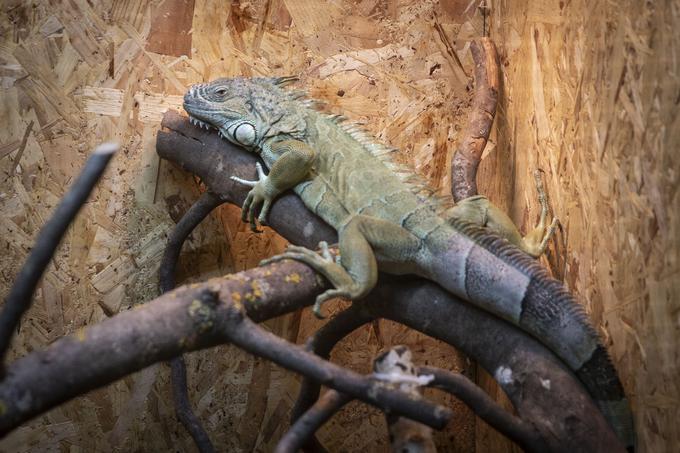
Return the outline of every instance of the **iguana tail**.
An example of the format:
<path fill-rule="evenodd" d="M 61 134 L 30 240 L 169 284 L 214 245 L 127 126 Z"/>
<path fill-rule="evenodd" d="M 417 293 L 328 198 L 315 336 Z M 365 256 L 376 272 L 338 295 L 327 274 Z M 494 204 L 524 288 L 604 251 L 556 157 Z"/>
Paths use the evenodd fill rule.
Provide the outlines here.
<path fill-rule="evenodd" d="M 451 220 L 450 224 L 457 233 L 431 239 L 438 244 L 431 246 L 430 268 L 433 278 L 448 290 L 478 306 L 511 322 L 536 338 L 558 355 L 573 371 L 585 386 L 623 443 L 632 451 L 634 443 L 634 434 L 632 414 L 621 384 L 606 350 L 583 308 L 566 289 L 562 283 L 549 276 L 547 271 L 536 261 L 505 240 L 481 228 L 461 220 Z"/>

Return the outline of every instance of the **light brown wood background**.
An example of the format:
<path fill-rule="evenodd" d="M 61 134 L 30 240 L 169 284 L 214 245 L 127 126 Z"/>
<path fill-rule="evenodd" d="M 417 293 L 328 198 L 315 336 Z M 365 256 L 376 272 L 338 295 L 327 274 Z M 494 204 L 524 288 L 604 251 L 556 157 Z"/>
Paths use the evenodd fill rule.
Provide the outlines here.
<path fill-rule="evenodd" d="M 531 172 L 542 168 L 552 207 L 563 226 L 544 263 L 578 295 L 605 336 L 635 410 L 642 451 L 663 451 L 678 444 L 680 297 L 678 212 L 680 67 L 680 1 L 492 0 L 486 21 L 478 11 L 479 0 L 406 1 L 388 0 L 334 1 L 296 0 L 95 0 L 5 1 L 0 5 L 0 246 L 0 294 L 5 295 L 37 232 L 94 145 L 114 138 L 124 146 L 62 244 L 17 335 L 12 353 L 15 357 L 156 296 L 157 270 L 166 235 L 201 190 L 198 182 L 155 156 L 154 139 L 163 111 L 179 107 L 186 86 L 221 76 L 300 74 L 302 87 L 402 150 L 399 157 L 447 193 L 447 167 L 464 123 L 470 99 L 469 40 L 489 31 L 501 54 L 503 83 L 496 127 L 480 171 L 480 189 L 507 210 L 525 231 L 537 219 L 538 207 Z M 49 412 L 0 441 L 0 451 L 193 451 L 193 445 L 174 418 L 166 365 L 157 365 Z M 215 442 L 225 451 L 270 451 L 283 432 L 300 381 L 292 374 L 229 346 L 193 354 L 188 359 L 193 404 Z M 238 221 L 238 208 L 225 206 L 199 227 L 186 245 L 180 267 L 180 279 L 201 279 L 254 266 L 262 257 L 282 250 L 286 243 L 273 233 L 253 235 Z M 367 372 L 372 357 L 383 347 L 409 343 L 417 361 L 466 372 L 493 393 L 499 392 L 488 376 L 449 347 L 386 321 L 357 331 L 339 346 L 333 360 Z M 319 433 L 332 451 L 384 451 L 386 438 L 382 416 L 368 407 L 353 403 Z M 514 448 L 448 397 L 444 400 L 457 408 L 456 421 L 436 438 L 443 451 L 508 451 Z M 306 312 L 268 322 L 271 331 L 301 342 L 320 324 Z"/>

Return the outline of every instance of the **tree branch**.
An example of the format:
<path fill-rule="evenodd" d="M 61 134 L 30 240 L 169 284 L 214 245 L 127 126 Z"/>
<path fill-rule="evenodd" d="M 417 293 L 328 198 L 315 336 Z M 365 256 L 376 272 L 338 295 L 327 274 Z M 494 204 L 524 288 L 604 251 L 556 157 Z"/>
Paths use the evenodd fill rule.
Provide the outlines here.
<path fill-rule="evenodd" d="M 471 111 L 461 144 L 454 154 L 451 164 L 452 194 L 455 202 L 478 194 L 476 179 L 477 168 L 479 164 L 490 133 L 496 111 L 499 83 L 499 69 L 497 52 L 492 40 L 488 38 L 482 38 L 478 41 L 472 41 L 470 48 L 475 66 L 475 92 Z"/>
<path fill-rule="evenodd" d="M 0 313 L 0 378 L 3 373 L 3 364 L 13 336 L 22 316 L 30 307 L 35 288 L 67 229 L 85 202 L 97 182 L 100 178 L 112 156 L 118 149 L 118 145 L 111 143 L 105 143 L 96 148 L 85 164 L 78 178 L 70 189 L 64 196 L 49 220 L 43 227 L 39 233 L 34 246 L 25 263 L 18 275 L 7 297 Z"/>
<path fill-rule="evenodd" d="M 204 192 L 182 217 L 170 235 L 162 258 L 159 270 L 159 283 L 161 294 L 171 290 L 175 287 L 174 274 L 182 247 L 189 235 L 215 208 L 224 203 L 219 197 L 209 192 Z M 181 355 L 170 360 L 172 389 L 176 415 L 181 423 L 193 439 L 197 447 L 201 453 L 211 453 L 215 451 L 211 441 L 201 422 L 192 410 L 187 387 L 186 365 L 184 359 Z"/>
<path fill-rule="evenodd" d="M 583 388 L 566 367 L 545 347 L 513 326 L 445 292 L 435 284 L 419 279 L 382 275 L 378 286 L 363 304 L 373 316 L 395 320 L 448 343 L 477 361 L 493 375 L 499 370 L 511 370 L 512 379 L 502 379 L 499 383 L 515 406 L 521 418 L 534 424 L 552 450 L 561 451 L 584 449 L 595 451 L 599 449 L 616 450 L 621 445 Z M 185 117 L 169 111 L 163 119 L 164 130 L 158 133 L 157 150 L 160 155 L 196 173 L 211 190 L 226 199 L 239 204 L 245 191 L 240 187 L 229 183 L 227 176 L 236 173 L 245 178 L 254 177 L 256 156 L 219 139 L 216 135 L 192 126 Z M 299 198 L 288 194 L 279 198 L 273 205 L 268 222 L 289 241 L 314 248 L 319 240 L 336 241 L 335 230 L 325 237 L 330 228 L 309 212 Z M 549 389 L 541 384 L 547 381 L 551 382 Z M 214 168 L 224 168 L 218 173 Z M 257 304 L 262 310 L 266 306 Z"/>
<path fill-rule="evenodd" d="M 547 451 L 547 446 L 538 433 L 531 425 L 503 409 L 493 399 L 466 377 L 460 374 L 433 367 L 422 366 L 418 368 L 418 375 L 431 375 L 435 378 L 428 386 L 441 389 L 455 396 L 474 411 L 476 415 L 502 434 L 521 446 L 524 450 L 538 452 Z"/>
<path fill-rule="evenodd" d="M 274 451 L 276 453 L 295 453 L 309 445 L 310 441 L 315 438 L 315 432 L 346 404 L 351 401 L 350 397 L 344 394 L 331 389 L 327 391 L 308 409 L 299 416 L 280 440 Z"/>
<path fill-rule="evenodd" d="M 229 341 L 247 351 L 270 360 L 284 367 L 316 380 L 322 384 L 379 408 L 384 412 L 402 414 L 429 426 L 441 429 L 447 424 L 452 415 L 450 409 L 430 403 L 421 397 L 405 394 L 379 382 L 365 377 L 327 361 L 261 328 L 247 318 L 237 302 L 228 306 L 229 315 L 222 319 L 222 333 Z"/>
<path fill-rule="evenodd" d="M 78 395 L 111 382 L 158 361 L 167 360 L 181 353 L 212 346 L 230 341 L 249 351 L 271 360 L 280 365 L 320 380 L 323 384 L 387 411 L 393 411 L 441 429 L 451 416 L 449 410 L 386 388 L 357 374 L 334 365 L 261 329 L 243 314 L 248 313 L 258 322 L 311 304 L 315 296 L 326 288 L 311 270 L 300 263 L 287 261 L 179 288 L 133 310 L 124 312 L 70 336 L 58 340 L 45 349 L 30 354 L 11 364 L 5 380 L 0 383 L 0 435 L 4 435 L 24 421 Z"/>
<path fill-rule="evenodd" d="M 358 328 L 371 321 L 375 318 L 362 308 L 362 304 L 358 303 L 353 305 L 332 318 L 308 339 L 305 345 L 306 350 L 315 354 L 324 359 L 329 359 L 331 352 L 335 345 L 350 333 Z M 291 420 L 294 421 L 298 418 L 315 403 L 319 396 L 321 387 L 317 381 L 305 378 L 302 382 L 299 394 L 291 413 Z"/>

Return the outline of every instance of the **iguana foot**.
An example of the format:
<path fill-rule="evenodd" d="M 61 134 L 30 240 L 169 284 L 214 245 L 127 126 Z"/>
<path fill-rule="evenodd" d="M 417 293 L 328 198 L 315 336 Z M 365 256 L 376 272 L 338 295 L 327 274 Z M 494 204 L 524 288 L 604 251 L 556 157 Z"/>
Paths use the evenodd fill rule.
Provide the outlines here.
<path fill-rule="evenodd" d="M 269 180 L 259 161 L 256 165 L 258 176 L 258 181 L 252 181 L 233 176 L 230 179 L 239 183 L 243 184 L 252 188 L 248 194 L 242 208 L 242 218 L 243 222 L 249 222 L 251 230 L 257 233 L 262 231 L 257 229 L 256 217 L 261 225 L 266 225 L 266 218 L 272 203 L 277 194 L 269 182 Z M 262 205 L 259 216 L 255 216 L 258 205 Z"/>
<path fill-rule="evenodd" d="M 523 249 L 530 255 L 535 258 L 540 257 L 545 251 L 549 241 L 555 232 L 558 225 L 559 221 L 555 216 L 546 230 L 546 222 L 549 210 L 546 193 L 541 176 L 541 170 L 534 170 L 534 176 L 539 202 L 541 206 L 541 212 L 539 222 L 535 229 L 528 233 L 523 240 Z"/>
<path fill-rule="evenodd" d="M 362 297 L 366 291 L 361 285 L 357 284 L 341 264 L 334 259 L 328 248 L 328 244 L 320 241 L 319 246 L 321 250 L 321 254 L 304 247 L 289 245 L 286 252 L 261 261 L 260 266 L 288 259 L 299 261 L 306 264 L 322 275 L 327 278 L 334 288 L 326 291 L 318 296 L 313 307 L 313 312 L 319 318 L 323 320 L 324 316 L 321 312 L 321 308 L 323 303 L 330 299 L 338 297 L 346 298 L 352 300 Z"/>

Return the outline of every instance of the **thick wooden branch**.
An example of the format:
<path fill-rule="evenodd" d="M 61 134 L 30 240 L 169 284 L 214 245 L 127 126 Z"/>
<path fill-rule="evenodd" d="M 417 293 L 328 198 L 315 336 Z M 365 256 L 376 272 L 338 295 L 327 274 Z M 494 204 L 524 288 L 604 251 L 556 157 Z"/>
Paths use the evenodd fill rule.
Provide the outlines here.
<path fill-rule="evenodd" d="M 73 335 L 59 339 L 44 349 L 32 353 L 9 364 L 5 378 L 0 383 L 0 437 L 31 417 L 72 398 L 109 383 L 156 362 L 168 360 L 182 353 L 223 343 L 224 339 L 206 327 L 209 323 L 202 318 L 200 295 L 206 289 L 219 293 L 221 300 L 242 302 L 251 317 L 260 321 L 292 311 L 309 304 L 324 287 L 322 283 L 311 270 L 302 265 L 289 262 L 279 264 L 279 272 L 273 273 L 268 268 L 256 268 L 247 272 L 179 288 L 135 309 L 123 312 L 98 324 L 83 329 Z"/>
<path fill-rule="evenodd" d="M 325 287 L 311 270 L 299 263 L 288 261 L 180 288 L 135 309 L 119 314 L 100 323 L 57 341 L 45 349 L 13 362 L 0 386 L 0 435 L 4 435 L 24 421 L 71 398 L 108 383 L 158 361 L 167 360 L 183 352 L 230 342 L 285 367 L 315 378 L 326 385 L 389 412 L 399 413 L 434 427 L 442 428 L 451 417 L 451 412 L 447 409 L 388 388 L 367 378 L 328 362 L 260 328 L 247 317 L 246 313 L 261 321 L 308 305 Z"/>
<path fill-rule="evenodd" d="M 580 450 L 618 450 L 621 445 L 592 401 L 575 377 L 547 348 L 513 326 L 447 293 L 434 284 L 417 278 L 410 279 L 381 276 L 381 283 L 367 299 L 365 306 L 371 315 L 395 320 L 450 344 L 477 361 L 496 378 L 515 406 L 520 417 L 535 426 L 552 451 Z M 160 155 L 197 174 L 210 190 L 239 205 L 246 193 L 243 188 L 230 182 L 228 178 L 233 173 L 245 178 L 254 178 L 256 156 L 229 144 L 212 133 L 194 127 L 181 115 L 168 111 L 163 120 L 164 130 L 158 133 L 157 151 Z M 269 219 L 271 226 L 292 242 L 315 248 L 318 240 L 335 241 L 335 232 L 308 211 L 298 198 L 289 194 L 274 202 Z"/>
<path fill-rule="evenodd" d="M 459 147 L 456 151 L 451 163 L 452 195 L 456 202 L 478 194 L 476 182 L 476 172 L 489 136 L 495 115 L 498 96 L 499 80 L 499 73 L 498 58 L 495 46 L 492 40 L 488 38 L 482 38 L 478 41 L 472 41 L 470 48 L 475 66 L 474 74 L 475 80 L 475 91 L 471 113 Z"/>

